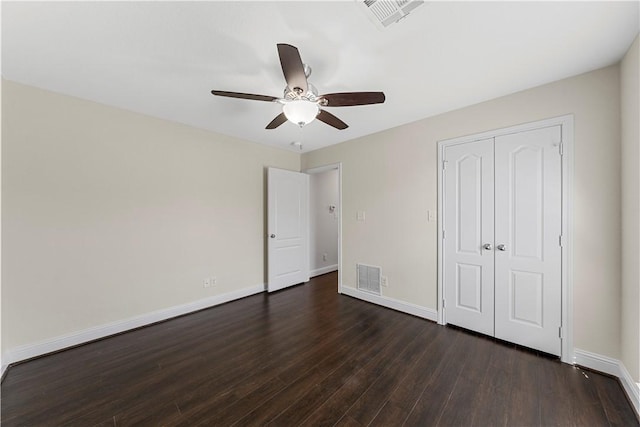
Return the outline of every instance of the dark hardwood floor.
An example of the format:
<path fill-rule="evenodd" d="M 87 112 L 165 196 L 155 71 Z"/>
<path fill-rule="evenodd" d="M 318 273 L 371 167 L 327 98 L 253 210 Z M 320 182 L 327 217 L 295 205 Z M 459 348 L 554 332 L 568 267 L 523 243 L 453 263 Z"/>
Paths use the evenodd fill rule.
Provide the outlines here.
<path fill-rule="evenodd" d="M 534 352 L 359 301 L 336 293 L 336 273 L 315 278 L 309 283 L 268 295 L 257 295 L 10 367 L 2 386 L 1 417 L 2 426 L 54 426 L 195 425 L 248 426 L 269 424 L 275 426 L 435 426 L 631 426 L 639 424 L 617 380 L 567 365 Z"/>

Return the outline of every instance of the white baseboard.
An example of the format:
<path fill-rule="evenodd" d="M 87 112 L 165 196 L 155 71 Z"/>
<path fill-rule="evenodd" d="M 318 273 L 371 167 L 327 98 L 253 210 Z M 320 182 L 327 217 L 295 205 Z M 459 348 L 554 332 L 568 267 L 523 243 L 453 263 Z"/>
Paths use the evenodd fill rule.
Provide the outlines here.
<path fill-rule="evenodd" d="M 338 264 L 334 264 L 329 266 L 323 267 L 313 270 L 310 271 L 310 276 L 311 278 L 338 270 Z"/>
<path fill-rule="evenodd" d="M 265 291 L 265 284 L 258 285 L 223 294 L 210 297 L 188 303 L 159 310 L 134 317 L 126 320 L 122 320 L 45 340 L 37 343 L 29 344 L 8 350 L 2 358 L 2 373 L 6 369 L 6 365 L 78 345 L 119 333 L 182 315 L 228 302 Z"/>
<path fill-rule="evenodd" d="M 8 366 L 7 365 L 1 361 L 0 362 L 0 379 L 3 377 L 6 370 Z M 6 358 L 2 357 L 2 360 L 6 360 Z"/>
<path fill-rule="evenodd" d="M 637 414 L 640 416 L 640 383 L 636 383 L 633 379 L 624 365 L 623 365 L 621 361 L 619 365 L 620 369 L 620 375 L 619 377 L 624 389 L 632 403 Z"/>
<path fill-rule="evenodd" d="M 384 296 L 380 296 L 359 290 L 351 287 L 343 286 L 342 289 L 342 294 L 346 295 L 389 308 L 429 320 L 437 322 L 437 311 L 435 310 L 409 303 Z"/>
<path fill-rule="evenodd" d="M 636 383 L 631 376 L 622 362 L 616 359 L 579 349 L 574 349 L 574 363 L 585 367 L 611 375 L 619 378 L 625 392 L 632 403 L 636 412 L 640 417 L 640 383 Z"/>
<path fill-rule="evenodd" d="M 574 363 L 610 375 L 618 377 L 620 376 L 619 366 L 620 362 L 616 359 L 579 349 L 575 348 L 574 351 Z"/>

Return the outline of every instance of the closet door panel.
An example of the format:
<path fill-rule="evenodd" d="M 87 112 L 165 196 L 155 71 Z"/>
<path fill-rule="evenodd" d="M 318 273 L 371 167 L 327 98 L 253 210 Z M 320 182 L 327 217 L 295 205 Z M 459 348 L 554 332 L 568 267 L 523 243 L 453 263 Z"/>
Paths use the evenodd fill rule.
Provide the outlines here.
<path fill-rule="evenodd" d="M 561 249 L 559 240 L 561 232 L 561 158 L 558 145 L 561 137 L 560 126 L 495 137 L 495 337 L 557 355 L 561 353 L 559 330 L 561 323 Z"/>
<path fill-rule="evenodd" d="M 447 147 L 444 156 L 446 167 L 444 174 L 445 195 L 444 200 L 444 223 L 445 235 L 444 246 L 445 266 L 444 277 L 446 321 L 449 323 L 489 335 L 494 335 L 494 286 L 493 223 L 494 219 L 493 204 L 493 138 L 480 141 Z M 492 245 L 487 250 L 484 245 Z"/>

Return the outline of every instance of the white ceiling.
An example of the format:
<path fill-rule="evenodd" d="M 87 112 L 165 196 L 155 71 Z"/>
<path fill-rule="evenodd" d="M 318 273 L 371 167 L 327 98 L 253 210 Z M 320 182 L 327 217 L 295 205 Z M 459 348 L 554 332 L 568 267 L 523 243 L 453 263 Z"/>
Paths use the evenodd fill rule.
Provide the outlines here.
<path fill-rule="evenodd" d="M 257 2 L 2 2 L 2 72 L 3 78 L 252 141 L 293 150 L 292 141 L 301 141 L 305 152 L 613 64 L 620 60 L 640 30 L 639 2 L 427 2 L 399 23 L 379 31 L 355 0 L 326 2 L 261 1 Z M 350 125 L 347 130 L 339 131 L 316 120 L 302 129 L 288 122 L 273 131 L 263 129 L 281 110 L 280 104 L 211 96 L 212 89 L 281 96 L 285 85 L 275 44 L 288 43 L 298 47 L 304 62 L 314 69 L 309 80 L 323 93 L 350 91 L 385 91 L 386 104 L 327 109 Z"/>

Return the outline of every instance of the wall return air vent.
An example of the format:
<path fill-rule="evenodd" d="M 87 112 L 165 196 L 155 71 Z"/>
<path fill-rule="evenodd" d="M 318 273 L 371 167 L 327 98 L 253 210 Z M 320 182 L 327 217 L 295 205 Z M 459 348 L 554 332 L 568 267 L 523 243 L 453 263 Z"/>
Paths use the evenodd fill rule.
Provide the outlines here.
<path fill-rule="evenodd" d="M 357 0 L 357 2 L 361 4 L 370 20 L 379 28 L 383 29 L 394 23 L 398 22 L 405 17 L 416 8 L 424 3 L 424 0 Z"/>
<path fill-rule="evenodd" d="M 358 263 L 356 264 L 357 270 L 357 283 L 358 289 L 378 295 L 381 295 L 381 268 Z"/>

